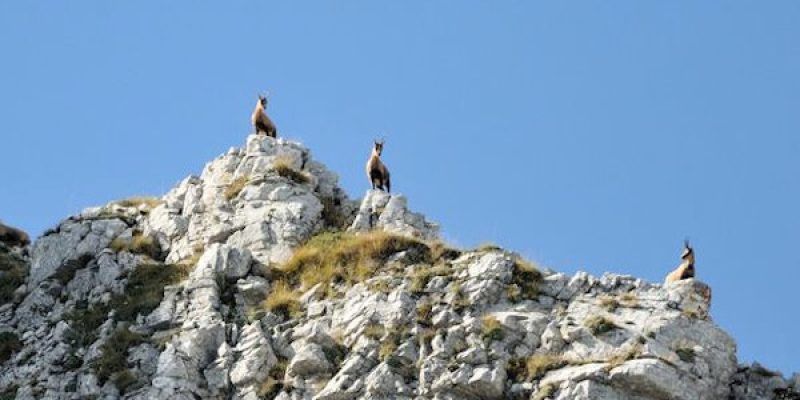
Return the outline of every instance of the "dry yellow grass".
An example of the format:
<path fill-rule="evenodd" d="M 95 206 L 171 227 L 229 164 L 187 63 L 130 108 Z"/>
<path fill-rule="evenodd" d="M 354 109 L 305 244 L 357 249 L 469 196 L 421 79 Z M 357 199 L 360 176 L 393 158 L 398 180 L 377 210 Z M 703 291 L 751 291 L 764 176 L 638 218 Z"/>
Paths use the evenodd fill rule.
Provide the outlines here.
<path fill-rule="evenodd" d="M 516 285 L 519 289 L 519 293 L 516 297 L 516 299 L 536 299 L 539 294 L 539 285 L 542 279 L 542 275 L 537 266 L 531 262 L 521 258 L 516 257 L 514 261 L 514 269 L 512 277 L 512 283 Z"/>
<path fill-rule="evenodd" d="M 382 338 L 385 332 L 385 330 L 383 326 L 379 324 L 375 323 L 371 323 L 365 327 L 362 333 L 366 337 L 377 340 Z"/>
<path fill-rule="evenodd" d="M 598 298 L 598 303 L 608 311 L 611 312 L 615 311 L 619 306 L 620 304 L 616 297 L 608 295 L 604 295 Z"/>
<path fill-rule="evenodd" d="M 224 196 L 228 201 L 232 200 L 237 197 L 244 188 L 248 183 L 250 179 L 249 176 L 239 176 L 230 182 L 224 191 Z"/>
<path fill-rule="evenodd" d="M 552 354 L 535 354 L 526 359 L 526 371 L 528 380 L 538 379 L 546 373 L 551 370 L 560 368 L 566 365 L 567 363 L 561 356 Z"/>
<path fill-rule="evenodd" d="M 154 208 L 162 204 L 161 200 L 155 197 L 141 196 L 136 196 L 114 202 L 119 206 L 126 207 L 135 207 L 137 208 L 143 205 L 148 209 Z"/>
<path fill-rule="evenodd" d="M 135 232 L 131 239 L 116 238 L 110 243 L 109 247 L 116 252 L 127 251 L 131 253 L 146 255 L 153 259 L 157 259 L 160 257 L 161 249 L 160 245 L 152 236 L 144 235 L 140 232 Z"/>
<path fill-rule="evenodd" d="M 497 318 L 491 315 L 485 315 L 482 319 L 483 324 L 482 333 L 483 339 L 486 341 L 502 340 L 504 336 L 503 329 L 502 325 Z"/>
<path fill-rule="evenodd" d="M 622 349 L 614 354 L 607 360 L 606 359 L 607 364 L 606 369 L 609 370 L 613 369 L 627 361 L 637 358 L 642 354 L 643 348 L 641 344 L 637 342 L 627 347 Z"/>
<path fill-rule="evenodd" d="M 291 165 L 291 160 L 286 157 L 282 157 L 278 156 L 273 162 L 273 167 L 278 175 L 289 179 L 297 183 L 302 184 L 309 182 L 310 178 L 306 173 L 299 171 L 295 170 Z"/>
<path fill-rule="evenodd" d="M 354 283 L 361 282 L 375 273 L 377 267 L 383 264 L 388 257 L 394 253 L 416 247 L 425 259 L 430 257 L 430 251 L 425 244 L 414 239 L 382 232 L 373 232 L 357 235 L 338 232 L 326 232 L 311 239 L 307 244 L 296 250 L 292 258 L 279 268 L 279 272 L 283 274 L 291 284 L 300 284 L 306 290 L 320 282 L 328 286 L 339 282 Z"/>
<path fill-rule="evenodd" d="M 294 290 L 284 281 L 278 281 L 271 289 L 269 294 L 264 301 L 264 305 L 266 309 L 277 314 L 282 314 L 289 317 L 296 318 L 302 314 L 302 308 L 298 299 L 299 297 L 298 293 Z"/>
<path fill-rule="evenodd" d="M 552 384 L 548 384 L 543 386 L 539 388 L 535 394 L 530 400 L 544 400 L 553 395 L 556 390 L 556 386 Z"/>

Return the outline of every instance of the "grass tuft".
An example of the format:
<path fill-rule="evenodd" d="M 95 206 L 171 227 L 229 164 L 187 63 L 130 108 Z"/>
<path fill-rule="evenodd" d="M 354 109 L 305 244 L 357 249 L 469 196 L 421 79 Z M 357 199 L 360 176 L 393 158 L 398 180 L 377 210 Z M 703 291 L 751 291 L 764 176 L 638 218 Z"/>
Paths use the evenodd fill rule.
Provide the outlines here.
<path fill-rule="evenodd" d="M 298 171 L 291 167 L 291 162 L 288 158 L 282 157 L 277 157 L 273 163 L 273 167 L 278 175 L 289 179 L 299 184 L 304 184 L 309 182 L 310 180 L 309 176 L 305 172 Z"/>
<path fill-rule="evenodd" d="M 163 297 L 163 290 L 165 286 L 177 283 L 187 278 L 193 266 L 177 264 L 154 264 L 141 264 L 134 269 L 129 276 L 127 285 L 123 294 L 113 296 L 110 304 L 112 309 L 116 310 L 115 317 L 116 321 L 133 321 L 139 314 L 146 315 L 153 311 L 160 303 Z"/>
<path fill-rule="evenodd" d="M 504 334 L 502 325 L 497 318 L 491 315 L 485 315 L 482 319 L 483 324 L 482 333 L 483 340 L 488 343 L 489 342 L 497 340 L 498 341 L 504 339 Z"/>
<path fill-rule="evenodd" d="M 271 312 L 282 315 L 288 318 L 296 318 L 302 315 L 302 309 L 297 292 L 292 289 L 285 281 L 278 281 L 271 289 L 269 294 L 264 301 L 264 307 Z"/>
<path fill-rule="evenodd" d="M 554 394 L 557 388 L 552 384 L 548 384 L 543 386 L 539 387 L 534 396 L 531 397 L 531 400 L 544 400 L 548 398 Z"/>
<path fill-rule="evenodd" d="M 494 243 L 488 242 L 487 242 L 480 244 L 477 248 L 476 252 L 485 252 L 498 251 L 502 251 L 502 248 L 498 245 Z"/>
<path fill-rule="evenodd" d="M 632 345 L 614 354 L 606 361 L 608 365 L 606 366 L 606 370 L 610 370 L 617 367 L 627 361 L 632 360 L 637 358 L 642 355 L 643 349 L 641 342 L 637 342 Z"/>
<path fill-rule="evenodd" d="M 68 338 L 76 347 L 85 347 L 91 345 L 97 338 L 97 329 L 105 322 L 110 311 L 115 310 L 115 321 L 134 321 L 138 315 L 146 315 L 153 311 L 160 303 L 163 297 L 163 290 L 165 286 L 176 283 L 186 278 L 191 270 L 192 266 L 176 264 L 140 264 L 129 275 L 127 284 L 123 293 L 115 294 L 107 304 L 100 303 L 76 308 L 65 315 L 65 319 L 70 321 L 71 330 Z"/>
<path fill-rule="evenodd" d="M 225 189 L 224 194 L 226 200 L 230 201 L 237 197 L 244 188 L 248 183 L 251 177 L 248 176 L 239 176 L 231 181 Z"/>
<path fill-rule="evenodd" d="M 285 371 L 288 366 L 288 360 L 281 358 L 279 358 L 277 363 L 270 370 L 265 380 L 258 384 L 256 388 L 256 394 L 259 399 L 273 399 L 284 386 L 284 379 Z"/>
<path fill-rule="evenodd" d="M 278 271 L 292 284 L 300 284 L 305 290 L 319 283 L 323 283 L 327 287 L 340 282 L 352 284 L 361 282 L 373 275 L 377 267 L 384 263 L 391 255 L 404 250 L 419 252 L 419 259 L 426 260 L 430 258 L 430 250 L 424 243 L 402 236 L 377 231 L 358 235 L 340 232 L 324 232 L 314 237 L 303 246 L 296 250 L 292 257 Z"/>
<path fill-rule="evenodd" d="M 68 260 L 58 267 L 56 271 L 52 276 L 52 278 L 59 282 L 63 286 L 68 284 L 73 279 L 76 272 L 81 269 L 85 268 L 94 258 L 88 254 L 83 254 L 77 258 Z"/>
<path fill-rule="evenodd" d="M 600 305 L 608 311 L 611 312 L 615 311 L 619 306 L 620 304 L 616 297 L 608 295 L 603 296 L 599 297 L 598 302 Z"/>
<path fill-rule="evenodd" d="M 0 364 L 2 364 L 13 356 L 13 354 L 17 352 L 22 349 L 22 343 L 16 335 L 12 332 L 2 332 L 0 335 Z"/>
<path fill-rule="evenodd" d="M 29 269 L 29 264 L 23 259 L 14 253 L 10 252 L 5 245 L 0 244 L 0 305 L 4 304 L 12 300 L 14 292 L 18 287 L 24 283 Z"/>
<path fill-rule="evenodd" d="M 375 323 L 371 323 L 365 327 L 362 333 L 365 336 L 371 339 L 378 340 L 382 338 L 385 332 L 385 330 L 383 326 L 379 324 Z"/>
<path fill-rule="evenodd" d="M 342 231 L 348 228 L 351 222 L 352 222 L 350 217 L 342 211 L 341 199 L 334 197 L 324 196 L 319 198 L 323 206 L 321 217 L 324 223 L 325 228 L 332 231 Z"/>
<path fill-rule="evenodd" d="M 379 360 L 386 362 L 391 358 L 397 348 L 397 344 L 391 340 L 387 340 L 380 343 L 379 349 Z"/>
<path fill-rule="evenodd" d="M 101 356 L 93 362 L 93 367 L 101 384 L 111 379 L 117 388 L 124 392 L 131 384 L 136 382 L 136 376 L 128 369 L 127 358 L 129 349 L 144 342 L 144 338 L 140 335 L 132 332 L 124 325 L 115 329 L 101 347 Z"/>
<path fill-rule="evenodd" d="M 694 363 L 696 358 L 696 353 L 693 347 L 685 346 L 686 347 L 681 347 L 675 350 L 675 352 L 678 356 L 681 361 L 689 363 Z"/>
<path fill-rule="evenodd" d="M 512 298 L 512 301 L 521 299 L 536 299 L 539 294 L 539 286 L 542 280 L 542 275 L 537 266 L 530 262 L 521 258 L 516 257 L 514 261 L 514 267 L 511 283 L 519 288 L 519 294 Z"/>
<path fill-rule="evenodd" d="M 121 200 L 114 202 L 118 205 L 122 207 L 129 207 L 138 208 L 144 206 L 145 209 L 150 209 L 155 208 L 163 203 L 163 201 L 155 197 L 137 196 Z"/>
<path fill-rule="evenodd" d="M 430 326 L 432 317 L 432 303 L 428 302 L 423 302 L 418 304 L 416 309 L 417 313 L 416 322 L 424 326 Z"/>
<path fill-rule="evenodd" d="M 588 318 L 584 321 L 584 325 L 591 330 L 594 335 L 601 335 L 610 331 L 618 327 L 614 322 L 603 316 L 595 315 Z"/>
<path fill-rule="evenodd" d="M 114 239 L 109 246 L 113 251 L 117 252 L 126 251 L 135 254 L 145 255 L 155 260 L 161 259 L 162 250 L 157 240 L 153 237 L 149 235 L 145 235 L 140 232 L 134 232 L 133 236 L 129 239 L 117 238 Z"/>
<path fill-rule="evenodd" d="M 526 368 L 526 379 L 531 380 L 538 379 L 551 370 L 557 369 L 567 365 L 567 361 L 562 358 L 561 356 L 552 354 L 534 354 L 527 359 L 525 364 Z"/>
<path fill-rule="evenodd" d="M 416 269 L 411 276 L 411 284 L 410 289 L 412 293 L 418 294 L 424 292 L 431 278 L 435 276 L 448 276 L 453 271 L 446 265 L 438 265 L 436 266 L 427 266 Z"/>

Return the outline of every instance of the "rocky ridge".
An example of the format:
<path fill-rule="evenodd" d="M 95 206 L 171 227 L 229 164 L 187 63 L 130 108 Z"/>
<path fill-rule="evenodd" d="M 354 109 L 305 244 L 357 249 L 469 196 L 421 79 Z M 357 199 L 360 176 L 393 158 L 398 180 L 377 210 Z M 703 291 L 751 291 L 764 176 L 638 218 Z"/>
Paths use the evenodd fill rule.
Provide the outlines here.
<path fill-rule="evenodd" d="M 337 177 L 297 142 L 251 135 L 243 148 L 234 148 L 207 164 L 200 176 L 189 176 L 161 198 L 135 198 L 89 209 L 65 220 L 27 247 L 0 246 L 0 398 L 28 399 L 386 399 L 800 399 L 800 374 L 788 379 L 759 365 L 737 365 L 735 341 L 708 316 L 708 287 L 700 281 L 686 280 L 664 287 L 629 276 L 607 274 L 597 278 L 581 272 L 573 276 L 537 268 L 514 253 L 493 246 L 470 250 L 451 249 L 438 240 L 438 226 L 409 209 L 405 197 L 369 190 L 360 203 L 350 200 L 338 186 Z"/>

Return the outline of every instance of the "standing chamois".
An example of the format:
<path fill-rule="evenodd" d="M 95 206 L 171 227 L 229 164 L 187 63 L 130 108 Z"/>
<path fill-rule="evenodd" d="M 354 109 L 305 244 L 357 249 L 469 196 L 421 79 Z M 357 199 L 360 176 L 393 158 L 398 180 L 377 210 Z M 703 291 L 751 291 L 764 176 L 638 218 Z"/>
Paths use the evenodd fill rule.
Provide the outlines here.
<path fill-rule="evenodd" d="M 390 193 L 390 173 L 386 166 L 381 162 L 380 158 L 384 144 L 383 140 L 379 141 L 375 140 L 373 149 L 370 157 L 366 165 L 366 174 L 371 183 L 373 189 L 380 189 Z"/>
<path fill-rule="evenodd" d="M 682 261 L 680 265 L 666 276 L 665 285 L 676 281 L 695 277 L 695 256 L 693 248 L 690 245 L 688 240 L 685 240 L 683 252 L 681 256 Z"/>
<path fill-rule="evenodd" d="M 268 101 L 268 93 L 267 96 L 258 95 L 258 100 L 255 108 L 251 116 L 251 121 L 255 129 L 257 134 L 263 133 L 271 137 L 276 138 L 277 134 L 277 128 L 267 115 L 265 111 Z"/>

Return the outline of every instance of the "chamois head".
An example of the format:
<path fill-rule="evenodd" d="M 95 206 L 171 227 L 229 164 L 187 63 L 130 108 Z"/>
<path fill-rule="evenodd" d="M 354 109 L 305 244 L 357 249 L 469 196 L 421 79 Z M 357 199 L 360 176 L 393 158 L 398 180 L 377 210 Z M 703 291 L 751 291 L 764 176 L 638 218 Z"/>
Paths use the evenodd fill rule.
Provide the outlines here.
<path fill-rule="evenodd" d="M 258 97 L 258 103 L 264 108 L 266 108 L 268 103 L 269 92 L 264 96 L 263 96 L 259 94 Z"/>
<path fill-rule="evenodd" d="M 382 138 L 379 142 L 379 140 L 374 140 L 374 145 L 373 152 L 379 156 L 381 156 L 384 144 L 384 140 Z"/>
<path fill-rule="evenodd" d="M 693 249 L 690 245 L 688 239 L 684 241 L 684 249 L 680 258 L 690 264 L 694 264 L 695 260 L 695 257 Z"/>

